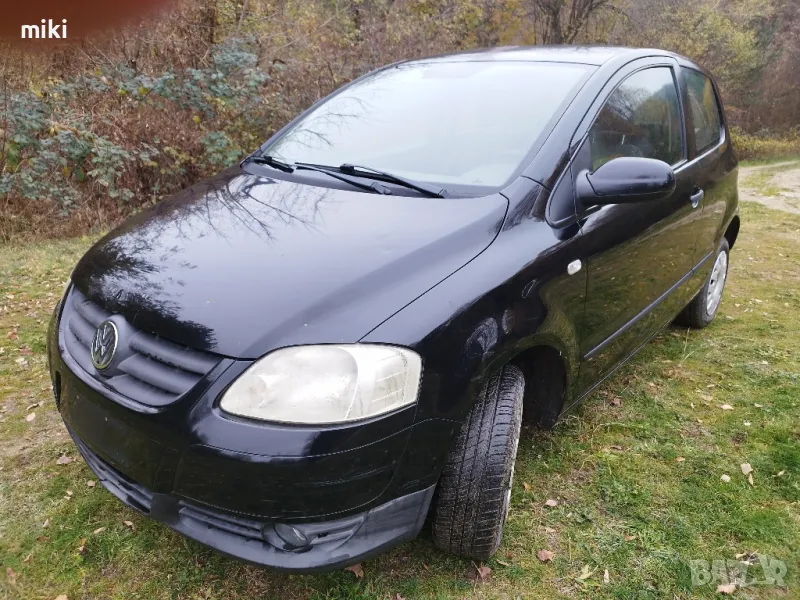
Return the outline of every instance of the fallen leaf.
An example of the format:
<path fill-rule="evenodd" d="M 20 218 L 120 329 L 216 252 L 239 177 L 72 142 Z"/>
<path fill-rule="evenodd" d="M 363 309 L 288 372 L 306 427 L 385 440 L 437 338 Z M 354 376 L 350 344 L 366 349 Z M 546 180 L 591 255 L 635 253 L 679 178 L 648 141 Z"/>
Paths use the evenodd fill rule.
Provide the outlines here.
<path fill-rule="evenodd" d="M 747 475 L 753 472 L 753 470 L 752 466 L 748 463 L 744 463 L 740 465 L 741 470 L 744 475 Z"/>
<path fill-rule="evenodd" d="M 763 408 L 763 405 L 758 403 L 754 403 L 754 407 L 759 408 Z"/>
<path fill-rule="evenodd" d="M 743 423 L 745 427 L 749 427 L 751 426 L 751 422 L 749 421 L 744 421 Z"/>
<path fill-rule="evenodd" d="M 685 460 L 685 458 L 680 456 L 675 458 L 676 462 L 684 462 Z"/>
<path fill-rule="evenodd" d="M 34 412 L 32 412 L 25 416 L 25 421 L 30 422 L 32 422 L 36 417 L 36 413 Z"/>
<path fill-rule="evenodd" d="M 496 562 L 502 566 L 507 567 L 511 566 L 509 565 L 511 564 L 507 562 L 499 559 L 496 559 Z"/>
<path fill-rule="evenodd" d="M 614 397 L 610 402 L 611 406 L 616 407 L 620 407 L 621 405 L 621 399 L 618 397 Z"/>
<path fill-rule="evenodd" d="M 544 531 L 547 533 L 555 533 L 555 529 L 548 527 L 544 527 Z"/>
<path fill-rule="evenodd" d="M 588 565 L 584 565 L 582 568 L 581 572 L 577 579 L 580 580 L 584 580 L 589 578 L 592 574 L 593 573 Z"/>
<path fill-rule="evenodd" d="M 720 478 L 722 481 L 726 483 L 730 482 L 731 479 L 729 475 L 725 474 L 722 474 Z"/>
<path fill-rule="evenodd" d="M 704 394 L 700 394 L 700 396 L 704 401 L 709 402 L 713 400 L 713 397 L 710 395 Z"/>
<path fill-rule="evenodd" d="M 81 538 L 79 545 L 77 549 L 78 554 L 83 555 L 85 555 L 86 551 L 86 538 Z"/>
<path fill-rule="evenodd" d="M 7 580 L 11 585 L 15 585 L 16 581 L 16 574 L 14 570 L 10 567 L 6 567 L 6 574 Z"/>
<path fill-rule="evenodd" d="M 100 527 L 93 531 L 93 535 L 97 535 L 105 531 L 106 527 Z"/>
<path fill-rule="evenodd" d="M 729 595 L 733 594 L 736 590 L 736 584 L 720 584 L 717 588 L 717 593 Z"/>
<path fill-rule="evenodd" d="M 15 363 L 21 366 L 26 366 L 28 365 L 28 361 L 24 357 L 20 357 L 15 360 Z"/>
<path fill-rule="evenodd" d="M 68 600 L 68 598 L 66 594 L 60 594 L 54 599 L 57 600 Z"/>
<path fill-rule="evenodd" d="M 625 535 L 624 537 L 625 541 L 632 541 L 636 539 L 636 536 L 634 535 Z"/>
<path fill-rule="evenodd" d="M 613 445 L 609 446 L 609 449 L 617 451 L 622 451 L 623 449 L 621 446 L 617 445 Z"/>
<path fill-rule="evenodd" d="M 759 557 L 758 552 L 746 552 L 739 554 L 735 555 L 737 559 L 739 559 L 742 564 L 751 565 L 758 561 Z"/>
<path fill-rule="evenodd" d="M 47 518 L 43 524 L 42 523 L 42 528 L 47 528 L 49 527 L 51 522 L 50 518 Z"/>
<path fill-rule="evenodd" d="M 398 592 L 395 596 L 394 600 L 405 600 L 405 598 L 399 593 Z"/>
<path fill-rule="evenodd" d="M 136 530 L 135 524 L 132 521 L 126 520 L 122 523 L 126 526 L 131 529 L 131 531 L 135 532 Z M 358 565 L 359 567 L 361 566 L 359 565 Z"/>
<path fill-rule="evenodd" d="M 720 408 L 723 410 L 730 411 L 728 410 L 733 410 L 733 408 L 731 405 L 727 404 L 724 404 L 719 407 Z"/>
<path fill-rule="evenodd" d="M 776 477 L 782 477 L 785 473 L 785 471 L 783 469 L 776 474 Z"/>
<path fill-rule="evenodd" d="M 43 405 L 43 401 L 39 401 L 39 402 L 34 403 L 26 407 L 26 411 L 29 411 L 35 408 L 37 408 Z"/>
<path fill-rule="evenodd" d="M 96 481 L 92 480 L 88 480 L 86 483 L 87 487 L 88 487 L 92 488 L 96 486 Z"/>
<path fill-rule="evenodd" d="M 478 576 L 481 581 L 486 581 L 493 570 L 489 567 L 484 565 L 480 565 L 482 566 L 477 567 L 477 572 Z"/>
<path fill-rule="evenodd" d="M 19 340 L 17 332 L 14 330 L 12 330 L 8 332 L 7 337 L 8 339 L 13 340 Z"/>
<path fill-rule="evenodd" d="M 604 572 L 603 577 L 603 581 L 606 585 L 607 584 L 610 582 L 610 578 L 608 569 L 605 569 Z"/>
<path fill-rule="evenodd" d="M 537 558 L 543 563 L 550 562 L 554 558 L 555 554 L 548 550 L 539 550 L 536 554 Z"/>
<path fill-rule="evenodd" d="M 357 578 L 363 578 L 364 574 L 363 569 L 360 563 L 356 564 L 345 568 L 344 570 L 352 572 Z"/>
<path fill-rule="evenodd" d="M 559 502 L 556 500 L 552 499 L 548 499 L 544 504 L 544 506 L 549 507 L 554 507 L 558 506 Z"/>
<path fill-rule="evenodd" d="M 74 459 L 66 455 L 63 455 L 57 459 L 56 464 L 61 465 L 65 465 L 71 463 Z"/>
<path fill-rule="evenodd" d="M 29 563 L 32 558 L 32 554 L 28 554 L 22 562 L 25 563 Z"/>
<path fill-rule="evenodd" d="M 525 482 L 523 482 L 523 487 L 525 491 L 529 491 L 531 490 L 531 486 L 529 483 Z"/>
<path fill-rule="evenodd" d="M 73 495 L 73 491 L 68 489 L 66 492 L 66 495 L 71 497 Z"/>
<path fill-rule="evenodd" d="M 754 481 L 752 473 L 751 473 L 747 476 L 749 484 L 752 486 L 754 486 Z"/>

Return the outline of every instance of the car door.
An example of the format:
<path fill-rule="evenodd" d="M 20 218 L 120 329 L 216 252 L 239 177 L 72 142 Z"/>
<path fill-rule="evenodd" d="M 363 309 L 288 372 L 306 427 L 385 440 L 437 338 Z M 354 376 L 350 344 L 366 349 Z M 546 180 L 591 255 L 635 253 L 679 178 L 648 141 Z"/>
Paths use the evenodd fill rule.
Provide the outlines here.
<path fill-rule="evenodd" d="M 730 153 L 725 151 L 730 141 L 726 139 L 721 107 L 714 85 L 709 77 L 697 70 L 681 66 L 687 122 L 687 138 L 690 162 L 685 166 L 686 174 L 692 181 L 694 197 L 700 200 L 701 205 L 697 215 L 696 229 L 697 233 L 695 256 L 695 262 L 699 263 L 714 254 L 728 205 L 728 200 L 736 195 L 736 177 L 726 177 L 736 165 L 731 163 Z"/>
<path fill-rule="evenodd" d="M 659 159 L 676 168 L 676 189 L 664 199 L 579 208 L 582 224 L 583 260 L 588 271 L 585 311 L 580 330 L 582 360 L 576 392 L 579 396 L 601 380 L 675 315 L 678 303 L 690 300 L 675 293 L 692 270 L 696 232 L 692 226 L 696 216 L 690 198 L 692 181 L 678 168 L 686 162 L 686 138 L 682 107 L 677 85 L 677 64 L 667 59 L 637 67 L 607 93 L 606 99 L 589 130 L 572 165 L 573 170 L 594 170 L 615 157 L 629 156 Z"/>

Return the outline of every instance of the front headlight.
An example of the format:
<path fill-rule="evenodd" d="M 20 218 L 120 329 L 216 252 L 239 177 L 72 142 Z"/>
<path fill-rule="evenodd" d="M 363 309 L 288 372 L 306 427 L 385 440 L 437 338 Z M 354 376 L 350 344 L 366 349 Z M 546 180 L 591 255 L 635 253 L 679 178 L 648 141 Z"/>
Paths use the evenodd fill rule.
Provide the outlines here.
<path fill-rule="evenodd" d="M 421 374 L 421 357 L 411 350 L 390 346 L 367 344 L 315 345 L 284 348 L 271 353 L 253 364 L 230 386 L 221 399 L 220 408 L 231 414 L 268 421 L 301 424 L 321 424 L 353 421 L 382 414 L 416 402 Z"/>

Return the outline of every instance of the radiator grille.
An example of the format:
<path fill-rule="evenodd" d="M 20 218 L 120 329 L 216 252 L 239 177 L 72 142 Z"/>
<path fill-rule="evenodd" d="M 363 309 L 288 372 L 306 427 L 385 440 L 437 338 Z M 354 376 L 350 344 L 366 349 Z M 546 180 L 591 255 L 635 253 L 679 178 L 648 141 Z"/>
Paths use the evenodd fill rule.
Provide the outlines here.
<path fill-rule="evenodd" d="M 191 389 L 219 362 L 220 357 L 176 344 L 135 328 L 120 317 L 106 311 L 83 295 L 80 291 L 73 287 L 66 300 L 61 319 L 60 330 L 63 346 L 69 354 L 88 375 L 128 398 L 149 406 L 163 406 L 174 402 Z M 120 327 L 117 349 L 118 360 L 108 369 L 101 372 L 94 367 L 89 352 L 96 328 L 104 321 L 112 317 Z"/>

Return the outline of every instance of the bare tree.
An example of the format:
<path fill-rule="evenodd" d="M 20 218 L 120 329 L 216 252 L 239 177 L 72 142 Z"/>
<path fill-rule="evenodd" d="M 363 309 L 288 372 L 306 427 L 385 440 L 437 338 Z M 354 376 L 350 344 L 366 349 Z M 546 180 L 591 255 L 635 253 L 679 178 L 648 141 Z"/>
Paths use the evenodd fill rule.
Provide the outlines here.
<path fill-rule="evenodd" d="M 570 44 L 575 42 L 593 15 L 610 4 L 610 0 L 529 0 L 530 9 L 537 24 L 542 24 L 537 34 L 538 39 L 544 44 Z"/>

